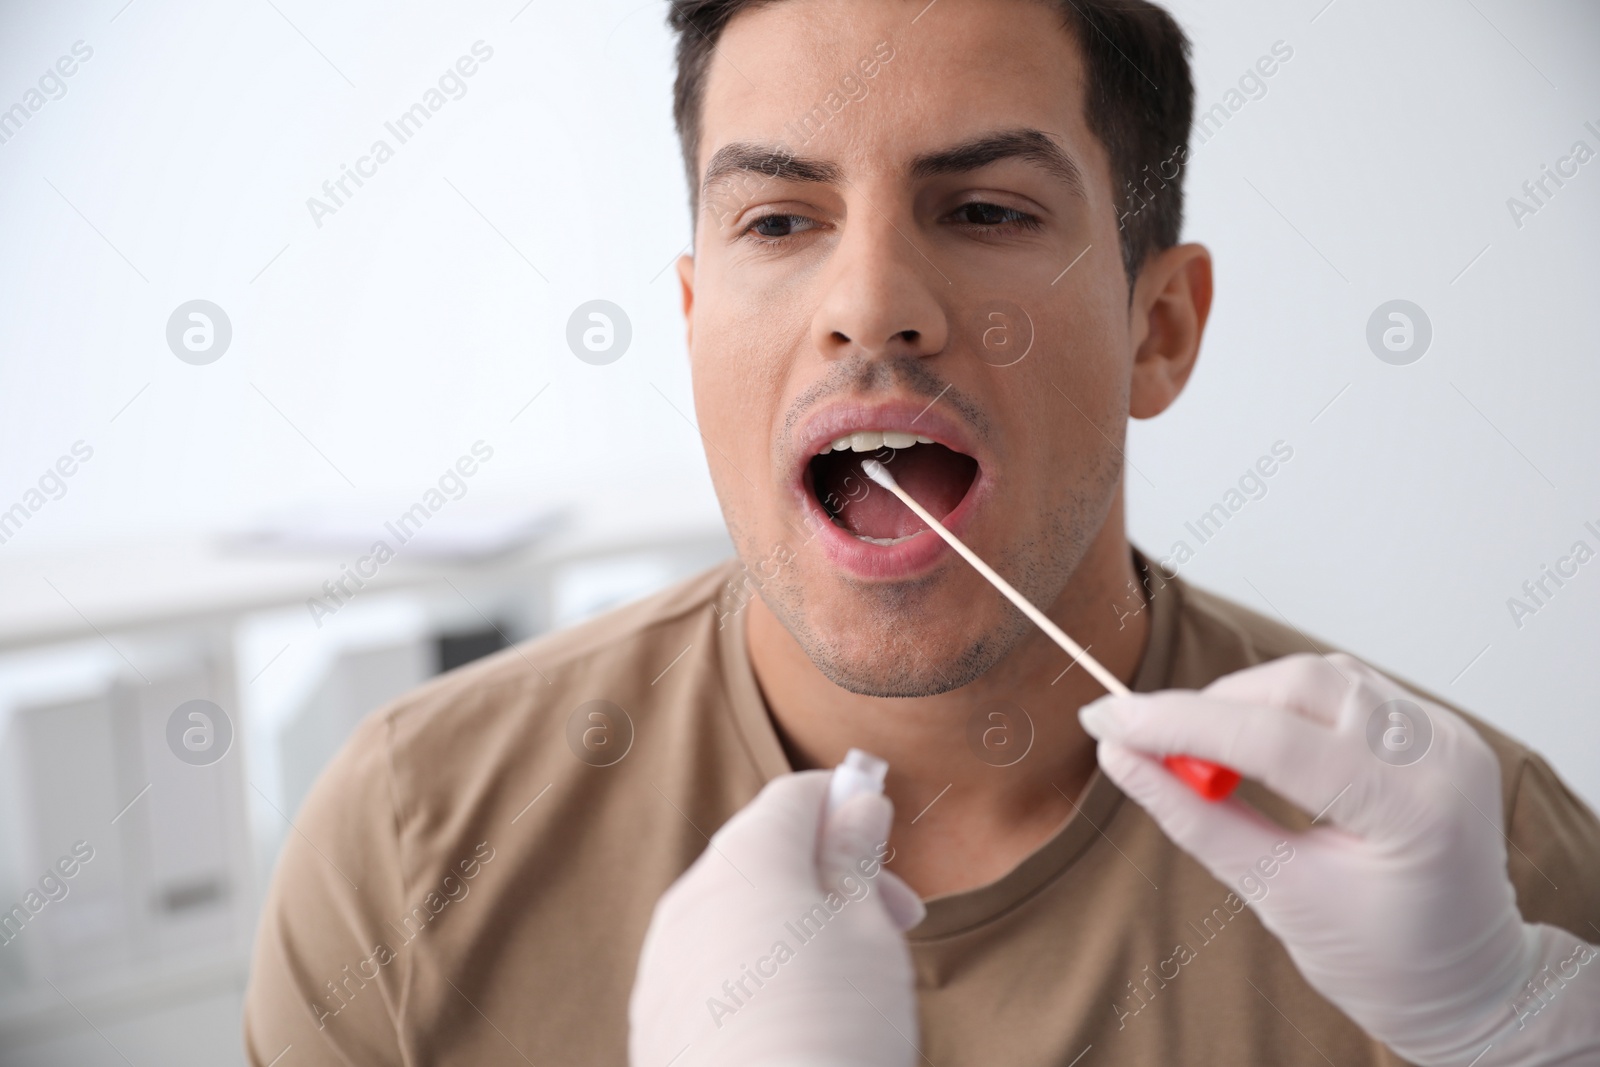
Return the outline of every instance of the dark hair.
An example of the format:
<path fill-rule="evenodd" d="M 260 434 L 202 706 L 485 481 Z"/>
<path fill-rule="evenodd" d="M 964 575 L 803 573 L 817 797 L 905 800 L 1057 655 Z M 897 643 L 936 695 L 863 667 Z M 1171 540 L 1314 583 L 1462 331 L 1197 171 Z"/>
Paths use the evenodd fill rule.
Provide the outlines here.
<path fill-rule="evenodd" d="M 1049 0 L 1061 13 L 1064 29 L 1076 39 L 1086 62 L 1086 123 L 1107 148 L 1116 196 L 1123 260 L 1131 284 L 1148 255 L 1178 243 L 1182 220 L 1182 180 L 1193 109 L 1193 88 L 1189 65 L 1190 41 L 1169 13 L 1147 0 Z M 674 116 L 684 156 L 692 211 L 698 210 L 698 176 L 696 168 L 705 77 L 720 34 L 732 17 L 742 11 L 778 0 L 670 0 L 668 23 L 677 35 Z"/>

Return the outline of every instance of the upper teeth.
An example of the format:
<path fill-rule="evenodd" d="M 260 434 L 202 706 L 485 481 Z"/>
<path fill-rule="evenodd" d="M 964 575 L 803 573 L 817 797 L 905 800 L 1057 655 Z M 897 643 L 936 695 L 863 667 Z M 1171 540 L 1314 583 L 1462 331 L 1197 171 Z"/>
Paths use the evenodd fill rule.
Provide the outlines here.
<path fill-rule="evenodd" d="M 925 444 L 934 443 L 932 438 L 919 434 L 897 431 L 859 431 L 836 439 L 829 445 L 823 447 L 819 454 L 826 454 L 835 450 L 859 452 L 875 452 L 885 447 L 895 449 L 906 448 L 918 443 Z"/>

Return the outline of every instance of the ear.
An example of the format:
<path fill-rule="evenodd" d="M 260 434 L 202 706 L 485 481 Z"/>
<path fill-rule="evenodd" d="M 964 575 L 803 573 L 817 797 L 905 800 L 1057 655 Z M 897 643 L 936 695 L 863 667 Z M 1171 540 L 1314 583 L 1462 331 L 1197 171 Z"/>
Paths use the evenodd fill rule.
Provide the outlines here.
<path fill-rule="evenodd" d="M 1168 248 L 1149 258 L 1138 275 L 1130 313 L 1135 355 L 1131 377 L 1129 415 L 1136 419 L 1152 418 L 1168 408 L 1183 389 L 1195 365 L 1213 294 L 1212 264 L 1208 249 L 1192 242 Z"/>
<path fill-rule="evenodd" d="M 676 262 L 677 274 L 679 278 L 686 333 L 686 344 L 692 348 L 692 336 L 693 320 L 692 316 L 694 273 L 694 260 L 692 255 L 686 254 L 679 257 Z"/>

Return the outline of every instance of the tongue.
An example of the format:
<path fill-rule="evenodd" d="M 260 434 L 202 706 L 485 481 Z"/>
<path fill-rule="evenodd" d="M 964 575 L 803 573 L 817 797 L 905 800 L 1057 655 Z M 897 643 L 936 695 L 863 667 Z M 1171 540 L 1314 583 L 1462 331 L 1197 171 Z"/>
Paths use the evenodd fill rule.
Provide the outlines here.
<path fill-rule="evenodd" d="M 826 501 L 830 488 L 842 505 L 835 514 L 840 523 L 855 534 L 874 538 L 889 539 L 906 536 L 925 529 L 925 524 L 890 493 L 870 481 L 861 470 L 861 462 L 870 456 L 865 453 L 829 454 L 849 459 L 829 465 L 835 478 L 818 478 L 819 498 Z M 976 475 L 977 463 L 970 457 L 937 444 L 922 444 L 894 451 L 885 463 L 900 485 L 937 518 L 943 519 L 961 502 Z M 847 485 L 845 475 L 854 478 Z M 824 485 L 827 480 L 837 484 Z"/>

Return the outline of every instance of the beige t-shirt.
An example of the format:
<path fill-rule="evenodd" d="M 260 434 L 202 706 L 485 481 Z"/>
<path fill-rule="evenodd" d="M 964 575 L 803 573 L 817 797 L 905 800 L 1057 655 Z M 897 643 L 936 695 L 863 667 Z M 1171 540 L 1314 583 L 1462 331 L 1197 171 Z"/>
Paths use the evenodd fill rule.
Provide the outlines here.
<path fill-rule="evenodd" d="M 311 792 L 285 844 L 262 917 L 245 1009 L 244 1033 L 252 1064 L 319 1064 L 626 1064 L 627 1004 L 643 937 L 656 899 L 704 849 L 709 835 L 789 766 L 746 657 L 742 609 L 752 592 L 732 561 L 651 598 L 449 673 L 366 719 Z M 987 886 L 928 899 L 926 919 L 908 935 L 916 966 L 924 1059 L 941 1067 L 1135 1063 L 1394 1064 L 1399 1062 L 1311 989 L 1237 894 L 1172 845 L 1143 811 L 1096 771 L 1073 818 L 1008 874 Z M 1510 873 L 1524 917 L 1600 940 L 1600 823 L 1536 754 L 1474 719 L 1501 761 Z M 1200 688 L 1218 676 L 1306 648 L 1296 632 L 1179 580 L 1153 583 L 1150 636 L 1134 689 Z M 1239 794 L 1290 827 L 1309 819 L 1247 781 Z"/>

